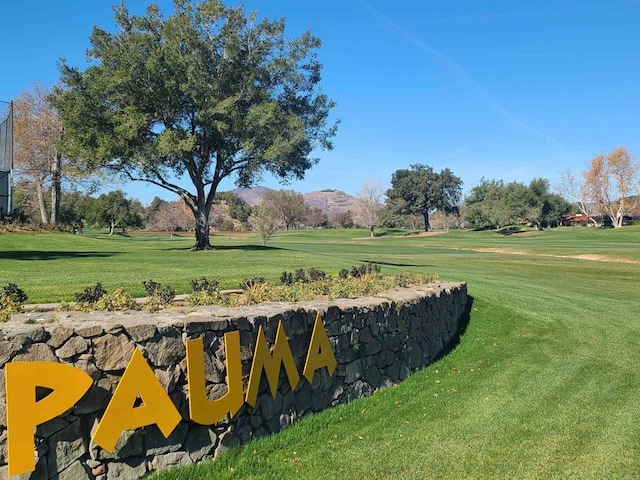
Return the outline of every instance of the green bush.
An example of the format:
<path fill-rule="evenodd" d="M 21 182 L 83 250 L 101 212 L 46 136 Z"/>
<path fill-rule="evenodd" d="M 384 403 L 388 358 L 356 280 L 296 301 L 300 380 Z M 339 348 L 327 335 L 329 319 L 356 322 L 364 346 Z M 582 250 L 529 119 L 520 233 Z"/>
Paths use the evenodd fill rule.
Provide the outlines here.
<path fill-rule="evenodd" d="M 10 298 L 13 301 L 17 303 L 24 304 L 29 299 L 26 293 L 14 283 L 9 283 L 3 287 L 2 296 Z"/>
<path fill-rule="evenodd" d="M 148 298 L 144 305 L 145 308 L 150 311 L 156 311 L 162 308 L 173 304 L 176 292 L 173 288 L 167 285 L 163 286 L 159 283 L 152 280 L 142 282 Z"/>
<path fill-rule="evenodd" d="M 101 297 L 107 293 L 102 284 L 98 282 L 95 286 L 91 287 L 85 287 L 83 291 L 74 294 L 77 303 L 84 305 L 93 305 L 100 300 Z"/>
<path fill-rule="evenodd" d="M 23 304 L 27 301 L 28 297 L 25 292 L 12 282 L 3 287 L 2 291 L 0 294 L 0 321 L 4 322 L 10 320 L 13 314 L 21 313 Z"/>
<path fill-rule="evenodd" d="M 218 304 L 223 302 L 219 291 L 219 282 L 215 280 L 211 280 L 203 276 L 190 282 L 192 293 L 187 297 L 186 302 L 187 305 L 196 306 Z"/>
<path fill-rule="evenodd" d="M 139 310 L 140 307 L 132 296 L 121 288 L 117 288 L 111 293 L 106 293 L 100 297 L 93 307 L 97 310 L 104 311 L 127 310 Z"/>

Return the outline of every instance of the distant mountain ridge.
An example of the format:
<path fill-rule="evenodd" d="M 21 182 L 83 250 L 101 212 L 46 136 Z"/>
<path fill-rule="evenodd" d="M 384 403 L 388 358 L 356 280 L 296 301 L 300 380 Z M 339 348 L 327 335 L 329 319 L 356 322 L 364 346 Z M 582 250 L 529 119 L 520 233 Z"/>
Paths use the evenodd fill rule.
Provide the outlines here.
<path fill-rule="evenodd" d="M 303 193 L 305 200 L 310 206 L 319 208 L 330 216 L 348 211 L 356 212 L 356 198 L 344 192 L 333 189 L 322 189 L 324 190 Z M 230 191 L 236 194 L 246 203 L 251 206 L 260 204 L 265 194 L 272 189 L 260 186 L 249 188 L 237 188 Z"/>

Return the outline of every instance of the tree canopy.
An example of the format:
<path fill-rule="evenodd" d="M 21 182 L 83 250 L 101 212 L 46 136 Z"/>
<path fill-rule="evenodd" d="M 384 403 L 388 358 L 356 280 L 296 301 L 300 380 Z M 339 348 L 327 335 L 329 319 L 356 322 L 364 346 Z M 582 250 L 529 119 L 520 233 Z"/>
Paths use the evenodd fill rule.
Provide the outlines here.
<path fill-rule="evenodd" d="M 408 169 L 400 169 L 393 173 L 391 181 L 391 187 L 387 192 L 388 205 L 393 205 L 399 214 L 423 215 L 425 232 L 430 229 L 429 216 L 432 212 L 438 210 L 444 213 L 451 213 L 457 211 L 459 201 L 461 196 L 462 180 L 458 177 L 448 168 L 443 169 L 440 173 L 435 172 L 431 166 L 419 164 L 414 164 Z"/>
<path fill-rule="evenodd" d="M 525 222 L 531 224 L 537 228 L 558 225 L 562 216 L 569 211 L 569 205 L 561 196 L 550 193 L 548 180 L 543 178 L 534 178 L 528 186 L 518 182 L 511 182 L 506 184 L 501 180 L 488 179 L 482 178 L 479 184 L 472 188 L 470 193 L 465 200 L 465 212 L 464 217 L 471 227 L 477 229 L 497 228 L 497 227 Z"/>
<path fill-rule="evenodd" d="M 174 14 L 164 19 L 157 5 L 151 4 L 143 16 L 131 15 L 125 4 L 114 8 L 117 30 L 113 33 L 95 26 L 91 36 L 90 65 L 84 72 L 61 61 L 62 87 L 57 89 L 53 101 L 61 116 L 65 129 L 67 154 L 85 159 L 91 166 L 114 170 L 133 180 L 149 182 L 179 195 L 193 213 L 196 221 L 196 249 L 209 248 L 209 214 L 217 188 L 224 178 L 234 176 L 239 186 L 250 186 L 266 171 L 284 181 L 303 178 L 306 171 L 318 161 L 311 156 L 315 148 L 331 149 L 337 125 L 328 118 L 334 102 L 319 89 L 322 66 L 317 57 L 320 40 L 308 32 L 293 40 L 284 36 L 285 21 L 258 20 L 256 13 L 245 14 L 242 6 L 228 8 L 218 0 L 174 0 Z"/>

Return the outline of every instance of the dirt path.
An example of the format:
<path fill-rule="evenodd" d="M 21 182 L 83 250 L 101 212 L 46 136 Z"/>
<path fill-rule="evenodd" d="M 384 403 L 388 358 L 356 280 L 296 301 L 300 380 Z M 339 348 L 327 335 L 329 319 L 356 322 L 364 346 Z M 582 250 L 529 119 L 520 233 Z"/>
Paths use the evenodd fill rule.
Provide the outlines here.
<path fill-rule="evenodd" d="M 537 253 L 521 250 L 506 248 L 493 247 L 489 248 L 451 248 L 454 250 L 462 250 L 479 252 L 484 253 L 496 253 L 512 255 L 526 255 L 546 257 L 563 258 L 586 260 L 604 262 L 617 263 L 640 264 L 640 260 L 628 259 L 604 255 L 588 254 L 566 255 L 551 254 Z"/>

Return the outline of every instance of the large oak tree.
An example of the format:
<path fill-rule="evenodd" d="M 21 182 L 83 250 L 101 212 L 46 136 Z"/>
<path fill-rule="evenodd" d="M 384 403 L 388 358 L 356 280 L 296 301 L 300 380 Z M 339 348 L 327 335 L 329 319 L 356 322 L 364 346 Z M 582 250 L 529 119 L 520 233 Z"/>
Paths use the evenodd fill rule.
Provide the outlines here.
<path fill-rule="evenodd" d="M 434 171 L 431 166 L 419 164 L 413 164 L 410 169 L 400 169 L 392 174 L 391 187 L 386 193 L 388 204 L 396 206 L 397 213 L 403 214 L 420 215 L 424 218 L 424 227 L 426 232 L 430 230 L 429 215 L 433 212 L 438 210 L 444 213 L 452 213 L 457 211 L 461 195 L 462 180 L 453 174 L 449 168 L 445 168 L 439 173 Z"/>
<path fill-rule="evenodd" d="M 316 147 L 330 149 L 337 127 L 327 119 L 334 104 L 319 88 L 322 64 L 316 59 L 320 40 L 308 32 L 294 39 L 284 37 L 285 21 L 258 20 L 256 13 L 245 14 L 242 6 L 228 8 L 218 0 L 174 0 L 174 13 L 165 19 L 154 3 L 143 16 L 131 15 L 124 3 L 115 9 L 116 32 L 111 32 L 95 27 L 91 36 L 90 65 L 84 72 L 61 62 L 62 86 L 56 93 L 55 103 L 63 120 L 69 153 L 85 159 L 93 166 L 115 170 L 134 180 L 152 183 L 179 195 L 194 214 L 196 225 L 196 249 L 209 249 L 209 214 L 217 188 L 224 178 L 233 176 L 239 186 L 250 186 L 266 171 L 284 181 L 303 178 L 306 171 L 318 161 L 310 155 Z"/>

